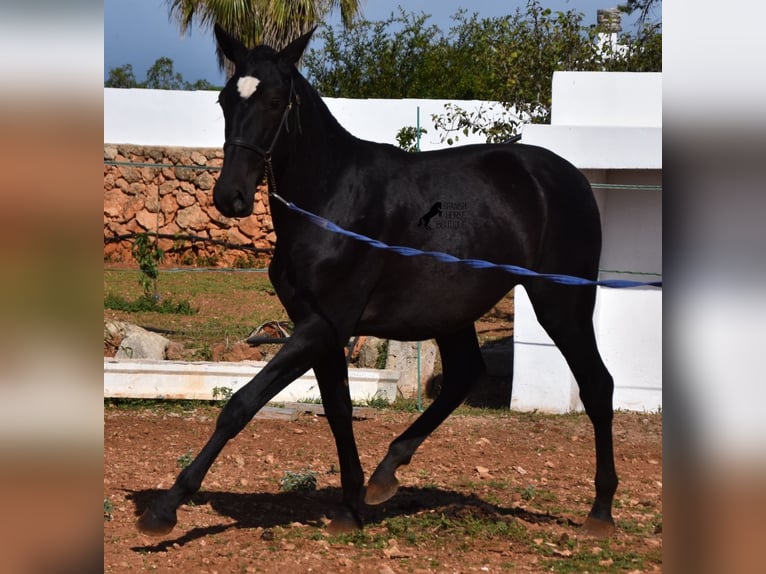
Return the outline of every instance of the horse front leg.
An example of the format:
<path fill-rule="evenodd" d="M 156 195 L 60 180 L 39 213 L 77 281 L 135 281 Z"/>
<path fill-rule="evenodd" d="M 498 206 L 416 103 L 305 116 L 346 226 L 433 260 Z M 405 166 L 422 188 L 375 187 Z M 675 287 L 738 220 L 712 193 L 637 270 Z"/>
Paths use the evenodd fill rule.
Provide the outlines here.
<path fill-rule="evenodd" d="M 342 348 L 338 348 L 315 363 L 314 370 L 318 383 L 326 416 L 335 440 L 340 466 L 343 495 L 343 507 L 341 512 L 336 514 L 328 526 L 329 533 L 333 535 L 361 529 L 363 525 L 361 510 L 363 506 L 364 477 L 353 432 L 352 421 L 353 410 L 349 387 L 346 359 Z"/>
<path fill-rule="evenodd" d="M 226 443 L 240 432 L 263 406 L 281 390 L 312 367 L 317 357 L 323 354 L 325 337 L 323 331 L 309 326 L 302 328 L 296 327 L 296 331 L 280 351 L 255 377 L 232 396 L 220 413 L 213 434 L 192 463 L 180 473 L 172 487 L 154 500 L 137 521 L 137 527 L 141 532 L 155 536 L 161 536 L 169 533 L 177 522 L 177 508 L 199 490 L 206 474 Z"/>

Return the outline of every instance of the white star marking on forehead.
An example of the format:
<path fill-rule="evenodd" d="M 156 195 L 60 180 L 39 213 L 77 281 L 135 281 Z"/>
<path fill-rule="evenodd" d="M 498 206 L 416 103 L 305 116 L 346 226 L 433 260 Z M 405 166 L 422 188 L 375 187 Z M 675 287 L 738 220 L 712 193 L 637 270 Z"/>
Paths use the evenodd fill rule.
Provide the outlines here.
<path fill-rule="evenodd" d="M 256 90 L 261 80 L 253 76 L 244 76 L 239 78 L 237 82 L 237 88 L 240 95 L 243 99 L 248 99 Z"/>

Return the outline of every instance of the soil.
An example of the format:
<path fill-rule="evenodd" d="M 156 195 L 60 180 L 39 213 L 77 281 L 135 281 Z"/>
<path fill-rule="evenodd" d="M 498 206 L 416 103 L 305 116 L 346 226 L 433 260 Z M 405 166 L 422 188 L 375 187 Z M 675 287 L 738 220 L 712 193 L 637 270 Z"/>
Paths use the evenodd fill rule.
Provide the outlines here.
<path fill-rule="evenodd" d="M 618 531 L 608 540 L 597 540 L 578 533 L 593 498 L 594 452 L 590 422 L 583 414 L 557 416 L 461 408 L 423 443 L 409 465 L 399 468 L 400 490 L 390 501 L 366 510 L 366 528 L 360 533 L 330 538 L 325 527 L 341 496 L 334 442 L 324 416 L 306 413 L 291 421 L 256 419 L 225 447 L 193 500 L 179 509 L 176 529 L 164 538 L 152 538 L 139 533 L 133 525 L 150 500 L 173 483 L 185 457 L 197 452 L 212 432 L 219 407 L 206 405 L 129 407 L 106 404 L 104 420 L 104 572 L 243 573 L 256 572 L 304 573 L 547 572 L 654 572 L 662 569 L 662 415 L 617 412 L 614 425 L 617 469 L 621 479 L 613 509 Z M 354 423 L 363 468 L 368 478 L 390 443 L 419 413 L 383 408 Z M 316 475 L 316 491 L 282 492 L 279 484 L 286 471 L 303 472 L 309 469 Z"/>

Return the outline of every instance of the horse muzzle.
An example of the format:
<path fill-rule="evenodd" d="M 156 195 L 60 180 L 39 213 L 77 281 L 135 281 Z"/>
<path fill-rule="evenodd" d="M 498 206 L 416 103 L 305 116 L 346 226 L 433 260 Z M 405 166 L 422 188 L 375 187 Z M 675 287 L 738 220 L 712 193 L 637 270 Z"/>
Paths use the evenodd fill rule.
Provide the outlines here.
<path fill-rule="evenodd" d="M 255 189 L 251 191 L 241 186 L 234 186 L 222 185 L 220 181 L 214 188 L 213 195 L 213 202 L 217 210 L 226 217 L 238 218 L 250 216 L 253 213 Z"/>

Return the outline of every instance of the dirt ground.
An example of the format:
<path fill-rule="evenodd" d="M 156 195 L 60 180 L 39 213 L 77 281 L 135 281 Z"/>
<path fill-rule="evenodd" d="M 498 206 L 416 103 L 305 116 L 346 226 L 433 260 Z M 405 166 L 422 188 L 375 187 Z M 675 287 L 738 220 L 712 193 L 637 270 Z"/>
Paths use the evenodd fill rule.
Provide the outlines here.
<path fill-rule="evenodd" d="M 324 416 L 304 413 L 295 421 L 255 420 L 223 450 L 207 477 L 199 494 L 179 509 L 176 529 L 164 538 L 150 538 L 136 531 L 134 521 L 154 496 L 171 485 L 184 460 L 203 445 L 213 428 L 219 408 L 210 406 L 131 408 L 106 404 L 104 422 L 104 572 L 248 573 L 252 572 L 388 574 L 438 572 L 654 572 L 662 570 L 662 415 L 617 412 L 614 425 L 617 469 L 621 480 L 613 511 L 619 531 L 609 540 L 596 540 L 577 534 L 593 498 L 594 457 L 591 425 L 584 415 L 555 416 L 460 408 L 420 448 L 409 465 L 399 469 L 400 490 L 392 500 L 366 511 L 366 529 L 360 533 L 330 538 L 324 527 L 341 494 L 335 447 Z M 368 478 L 390 442 L 414 420 L 418 413 L 385 408 L 354 424 L 363 468 Z M 279 485 L 286 471 L 301 472 L 309 470 L 316 474 L 317 490 L 282 493 Z"/>

